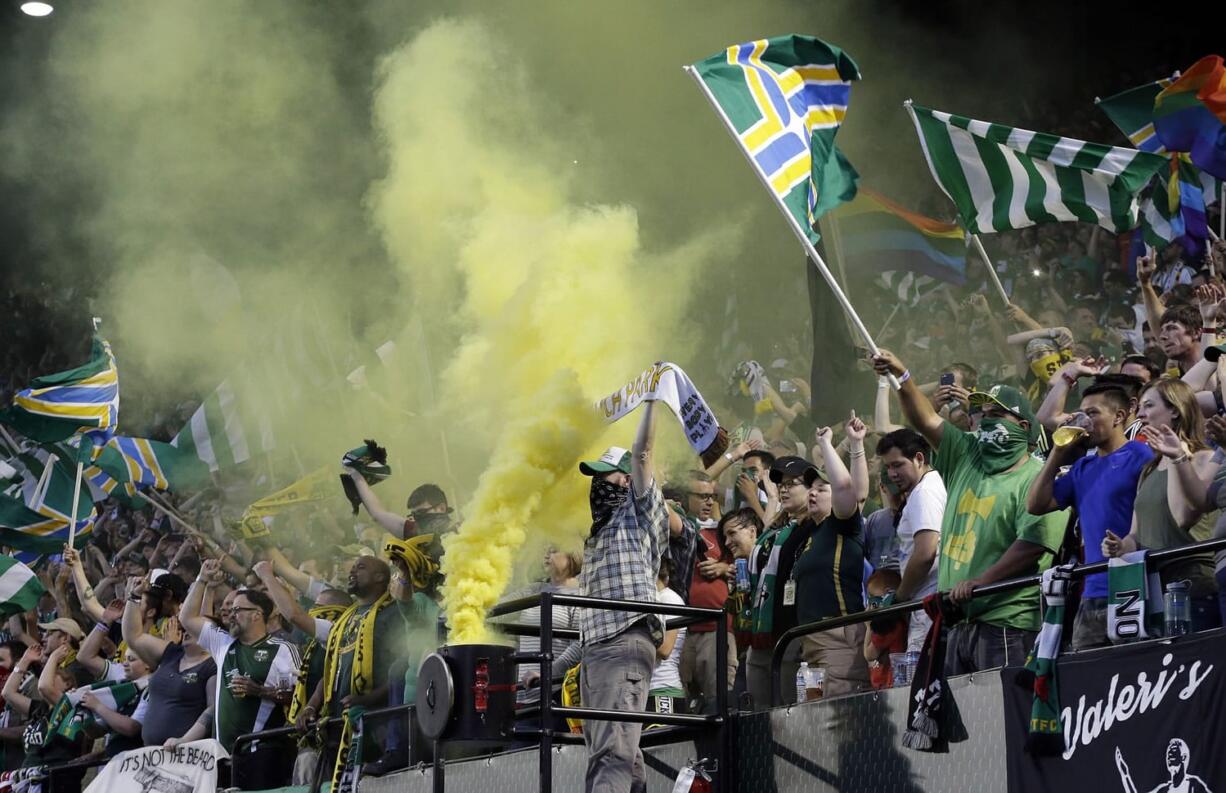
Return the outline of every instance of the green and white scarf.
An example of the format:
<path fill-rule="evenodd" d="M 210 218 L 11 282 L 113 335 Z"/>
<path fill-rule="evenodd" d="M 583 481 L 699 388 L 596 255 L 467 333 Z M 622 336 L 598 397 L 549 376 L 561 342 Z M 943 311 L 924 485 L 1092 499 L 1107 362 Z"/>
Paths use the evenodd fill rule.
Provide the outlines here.
<path fill-rule="evenodd" d="M 1057 682 L 1056 665 L 1060 647 L 1065 613 L 1065 600 L 1070 580 L 1071 564 L 1045 570 L 1042 576 L 1041 588 L 1046 604 L 1042 626 L 1024 668 L 1033 675 L 1033 680 L 1026 676 L 1034 690 L 1026 749 L 1031 755 L 1055 755 L 1064 752 L 1064 739 L 1060 718 L 1060 707 Z"/>
<path fill-rule="evenodd" d="M 1108 576 L 1108 638 L 1115 643 L 1159 637 L 1163 606 L 1160 579 L 1157 572 L 1146 572 L 1146 550 L 1140 550 L 1109 559 Z"/>

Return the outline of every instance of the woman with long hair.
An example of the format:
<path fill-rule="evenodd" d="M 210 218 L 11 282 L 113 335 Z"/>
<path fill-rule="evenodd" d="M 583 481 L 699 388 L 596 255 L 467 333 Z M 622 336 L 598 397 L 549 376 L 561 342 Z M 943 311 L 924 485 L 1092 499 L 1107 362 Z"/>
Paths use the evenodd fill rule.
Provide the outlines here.
<path fill-rule="evenodd" d="M 1130 531 L 1122 538 L 1109 531 L 1101 546 L 1105 556 L 1114 557 L 1142 548 L 1158 550 L 1186 545 L 1210 538 L 1213 526 L 1207 492 L 1218 467 L 1206 442 L 1204 419 L 1192 388 L 1178 378 L 1163 377 L 1147 385 L 1140 398 L 1137 413 L 1144 437 L 1156 456 L 1144 470 L 1138 488 Z M 1176 581 L 1189 580 L 1192 608 L 1192 630 L 1203 630 L 1219 626 L 1221 622 L 1212 555 L 1204 554 L 1159 564 L 1158 570 L 1163 586 Z"/>

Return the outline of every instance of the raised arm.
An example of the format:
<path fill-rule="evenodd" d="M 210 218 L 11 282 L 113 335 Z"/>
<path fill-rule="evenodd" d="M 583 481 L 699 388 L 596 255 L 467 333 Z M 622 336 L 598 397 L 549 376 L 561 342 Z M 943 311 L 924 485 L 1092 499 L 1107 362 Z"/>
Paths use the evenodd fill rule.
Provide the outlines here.
<path fill-rule="evenodd" d="M 1052 431 L 1068 421 L 1071 415 L 1063 411 L 1070 391 L 1081 377 L 1093 377 L 1105 368 L 1096 363 L 1092 366 L 1089 358 L 1085 361 L 1071 361 L 1063 365 L 1048 380 L 1049 389 L 1036 413 L 1036 418 L 1047 431 Z"/>
<path fill-rule="evenodd" d="M 22 716 L 28 716 L 32 699 L 20 693 L 21 684 L 31 666 L 42 659 L 41 645 L 33 645 L 28 647 L 22 656 L 15 664 L 2 689 L 3 700 Z"/>
<path fill-rule="evenodd" d="M 101 677 L 108 665 L 108 661 L 101 655 L 104 641 L 108 635 L 110 626 L 121 617 L 124 609 L 123 603 L 119 601 L 113 601 L 104 611 L 101 619 L 97 622 L 81 644 L 76 660 L 96 677 Z"/>
<path fill-rule="evenodd" d="M 1219 467 L 1210 451 L 1204 450 L 1193 453 L 1174 431 L 1165 425 L 1146 429 L 1147 442 L 1157 454 L 1167 457 L 1172 461 L 1168 473 L 1167 496 L 1171 516 L 1181 528 L 1189 528 L 1212 507 L 1207 498 L 1208 487 Z"/>
<path fill-rule="evenodd" d="M 313 636 L 315 632 L 315 622 L 277 578 L 273 564 L 268 561 L 261 561 L 254 566 L 253 571 L 265 586 L 269 596 L 273 601 L 278 611 L 297 627 L 309 636 Z"/>
<path fill-rule="evenodd" d="M 1160 330 L 1159 325 L 1162 316 L 1165 312 L 1165 305 L 1154 287 L 1152 279 L 1157 269 L 1155 255 L 1149 254 L 1137 258 L 1136 265 L 1136 271 L 1142 299 L 1146 312 L 1150 328 L 1156 336 Z"/>
<path fill-rule="evenodd" d="M 51 653 L 44 663 L 38 679 L 37 690 L 42 700 L 50 705 L 54 705 L 65 692 L 65 689 L 56 673 L 60 664 L 70 650 L 70 645 L 62 644 Z"/>
<path fill-rule="evenodd" d="M 893 423 L 890 416 L 890 386 L 887 378 L 879 376 L 876 392 L 874 408 L 873 423 L 875 431 L 882 434 L 886 434 L 902 427 Z"/>
<path fill-rule="evenodd" d="M 358 471 L 346 465 L 344 469 L 353 483 L 364 507 L 370 516 L 385 530 L 400 539 L 406 539 L 405 524 L 405 517 L 387 510 Z"/>
<path fill-rule="evenodd" d="M 867 425 L 852 411 L 845 427 L 845 436 L 848 442 L 849 466 L 853 492 L 857 501 L 857 509 L 867 500 L 869 489 L 869 480 L 864 442 L 867 432 Z M 847 517 L 842 514 L 838 517 Z"/>
<path fill-rule="evenodd" d="M 202 602 L 206 584 L 211 584 L 220 574 L 220 563 L 215 559 L 210 559 L 203 562 L 200 573 L 189 589 L 180 610 L 179 618 L 181 625 L 194 636 L 199 637 L 203 631 L 206 621 L 202 614 Z"/>
<path fill-rule="evenodd" d="M 852 476 L 847 469 L 832 442 L 832 432 L 829 427 L 819 428 L 816 434 L 816 442 L 822 456 L 826 475 L 831 487 L 831 503 L 833 515 L 840 519 L 848 518 L 859 509 L 859 502 L 856 495 Z"/>
<path fill-rule="evenodd" d="M 655 428 L 655 400 L 645 403 L 632 449 L 631 464 L 631 478 L 635 494 L 644 494 L 653 481 L 653 473 L 652 469 Z"/>
<path fill-rule="evenodd" d="M 86 576 L 80 555 L 77 550 L 66 545 L 62 553 L 64 562 L 70 570 L 75 586 L 75 590 L 82 609 L 87 616 L 97 622 L 103 620 L 104 608 L 97 598 L 95 592 Z"/>
<path fill-rule="evenodd" d="M 907 422 L 926 439 L 934 449 L 939 446 L 944 430 L 944 422 L 933 408 L 929 400 L 922 394 L 902 362 L 892 353 L 882 348 L 878 355 L 873 357 L 873 366 L 879 375 L 892 374 L 900 380 L 901 384 L 898 394 L 903 414 Z"/>
<path fill-rule="evenodd" d="M 143 606 L 139 593 L 136 598 L 129 597 L 123 608 L 121 627 L 123 639 L 150 668 L 159 664 L 169 642 L 145 632 L 143 622 Z"/>

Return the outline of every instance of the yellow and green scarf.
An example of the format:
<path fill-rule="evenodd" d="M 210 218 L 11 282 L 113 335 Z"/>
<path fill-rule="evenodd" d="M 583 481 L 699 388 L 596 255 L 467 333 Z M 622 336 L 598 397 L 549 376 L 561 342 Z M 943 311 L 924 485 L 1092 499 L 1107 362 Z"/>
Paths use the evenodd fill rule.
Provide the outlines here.
<path fill-rule="evenodd" d="M 321 715 L 328 716 L 331 712 L 331 702 L 339 667 L 339 657 L 342 640 L 350 620 L 361 619 L 351 669 L 350 694 L 365 694 L 373 687 L 375 626 L 379 612 L 394 602 L 391 595 L 385 591 L 362 617 L 357 614 L 361 604 L 353 604 L 334 622 L 328 638 L 323 679 L 326 685 Z M 333 775 L 332 790 L 338 790 L 341 777 L 348 763 L 353 741 L 353 722 L 364 709 L 351 707 L 342 713 L 344 720 L 339 749 Z"/>
<path fill-rule="evenodd" d="M 319 646 L 318 641 L 313 635 L 304 648 L 292 698 L 287 715 L 287 720 L 292 724 L 300 710 L 305 707 L 310 696 L 313 692 L 307 690 L 307 682 L 312 662 Z M 322 619 L 334 623 L 343 615 L 347 607 L 338 605 L 318 606 L 309 609 L 308 614 L 314 619 Z"/>

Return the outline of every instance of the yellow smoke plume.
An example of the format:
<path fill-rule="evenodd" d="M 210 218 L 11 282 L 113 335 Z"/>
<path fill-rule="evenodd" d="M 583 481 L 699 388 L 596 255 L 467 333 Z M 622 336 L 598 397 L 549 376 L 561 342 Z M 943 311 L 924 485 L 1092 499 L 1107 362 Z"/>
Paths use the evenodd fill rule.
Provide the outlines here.
<path fill-rule="evenodd" d="M 485 615 L 509 583 L 518 550 L 531 534 L 576 549 L 589 524 L 584 481 L 574 466 L 581 457 L 598 451 L 608 437 L 626 445 L 633 428 L 625 425 L 606 432 L 591 403 L 654 360 L 683 353 L 682 313 L 688 284 L 698 262 L 710 255 L 715 237 L 654 257 L 641 250 L 636 213 L 626 206 L 582 206 L 574 199 L 574 162 L 564 156 L 545 118 L 554 117 L 534 99 L 515 63 L 482 25 L 445 20 L 430 27 L 384 63 L 383 81 L 376 97 L 376 119 L 388 147 L 389 176 L 375 193 L 374 206 L 391 253 L 419 295 L 455 296 L 456 304 L 418 298 L 417 307 L 435 328 L 455 328 L 462 338 L 440 376 L 448 419 L 478 435 L 491 451 L 460 528 L 445 545 L 443 600 L 454 644 L 486 640 Z"/>

